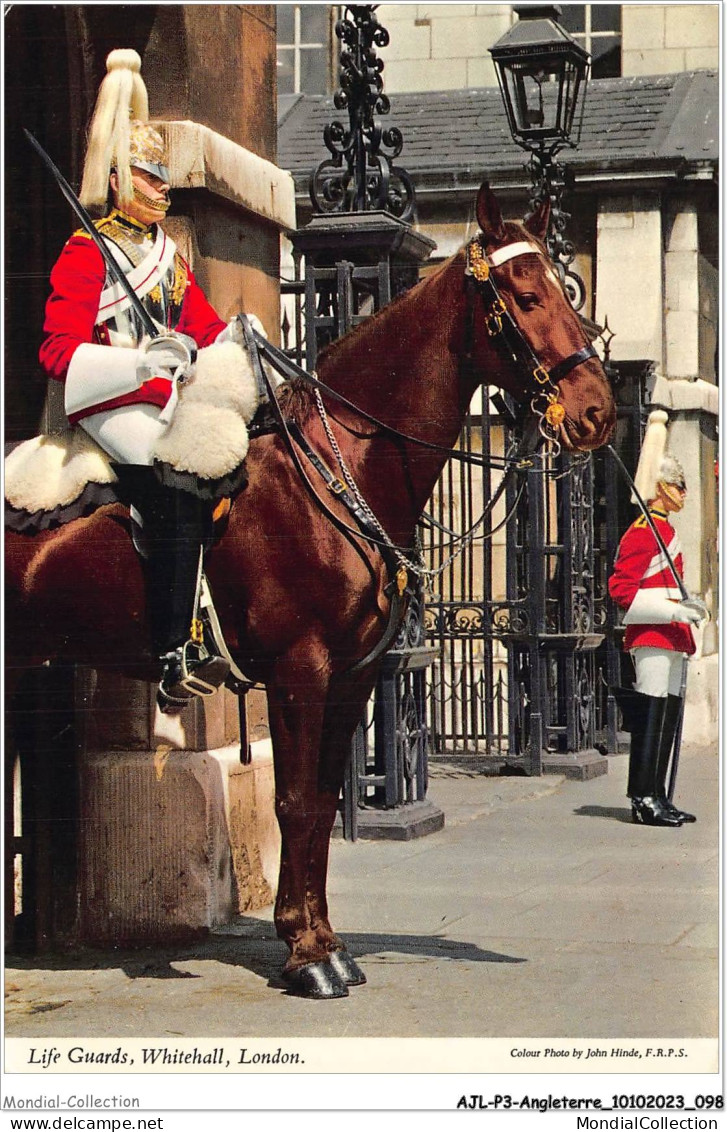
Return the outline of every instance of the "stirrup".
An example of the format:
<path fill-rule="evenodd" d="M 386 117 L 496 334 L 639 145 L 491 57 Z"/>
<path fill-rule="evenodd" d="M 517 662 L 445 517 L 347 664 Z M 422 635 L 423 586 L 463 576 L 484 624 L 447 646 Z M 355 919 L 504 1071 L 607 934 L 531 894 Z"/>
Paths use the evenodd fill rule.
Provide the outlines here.
<path fill-rule="evenodd" d="M 224 682 L 229 672 L 229 664 L 224 658 L 209 653 L 205 647 L 189 639 L 184 645 L 162 656 L 163 672 L 157 694 L 157 704 L 163 712 L 179 711 L 195 696 L 208 696 L 213 694 Z"/>

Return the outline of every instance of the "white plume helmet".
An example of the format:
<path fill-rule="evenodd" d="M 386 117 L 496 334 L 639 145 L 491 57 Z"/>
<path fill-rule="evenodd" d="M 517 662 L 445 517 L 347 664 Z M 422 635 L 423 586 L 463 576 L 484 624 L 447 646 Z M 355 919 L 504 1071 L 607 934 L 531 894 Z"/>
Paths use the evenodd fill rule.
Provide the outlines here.
<path fill-rule="evenodd" d="M 111 51 L 106 60 L 107 73 L 100 87 L 91 123 L 80 194 L 81 203 L 87 208 L 103 208 L 107 203 L 110 169 L 114 163 L 119 173 L 119 201 L 129 201 L 133 194 L 129 162 L 132 128 L 139 124 L 146 126 L 149 116 L 147 89 L 141 76 L 141 58 L 136 51 L 129 49 Z"/>
<path fill-rule="evenodd" d="M 657 483 L 673 484 L 685 489 L 686 487 L 686 481 L 683 468 L 679 461 L 668 453 L 663 458 L 657 474 Z"/>
<path fill-rule="evenodd" d="M 649 501 L 655 497 L 657 484 L 661 467 L 666 454 L 668 414 L 662 409 L 657 409 L 650 412 L 634 480 L 636 488 L 644 501 Z M 632 495 L 632 502 L 637 503 L 636 497 Z"/>

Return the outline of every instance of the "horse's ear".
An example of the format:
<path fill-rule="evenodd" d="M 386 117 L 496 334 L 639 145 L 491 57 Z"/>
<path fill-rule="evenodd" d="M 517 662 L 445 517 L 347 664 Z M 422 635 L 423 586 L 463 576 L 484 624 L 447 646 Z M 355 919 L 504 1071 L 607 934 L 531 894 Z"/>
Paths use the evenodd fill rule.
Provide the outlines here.
<path fill-rule="evenodd" d="M 546 237 L 549 223 L 551 206 L 550 197 L 546 196 L 543 200 L 539 201 L 535 209 L 524 220 L 524 227 L 534 236 L 542 242 Z"/>
<path fill-rule="evenodd" d="M 477 221 L 484 236 L 486 243 L 496 243 L 505 238 L 505 230 L 499 205 L 495 196 L 490 187 L 488 182 L 483 182 L 478 193 L 476 208 Z"/>

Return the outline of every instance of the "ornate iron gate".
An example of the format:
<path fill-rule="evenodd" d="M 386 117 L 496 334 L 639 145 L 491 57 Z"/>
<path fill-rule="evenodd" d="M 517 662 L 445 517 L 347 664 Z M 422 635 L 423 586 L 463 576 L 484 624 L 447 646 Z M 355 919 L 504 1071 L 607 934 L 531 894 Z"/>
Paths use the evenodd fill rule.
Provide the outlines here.
<path fill-rule="evenodd" d="M 623 683 L 629 661 L 621 650 L 621 634 L 607 596 L 607 576 L 621 535 L 633 518 L 626 489 L 605 452 L 586 457 L 561 455 L 542 464 L 536 462 L 508 486 L 505 498 L 458 557 L 449 562 L 440 526 L 459 537 L 475 522 L 498 483 L 500 472 L 450 463 L 435 490 L 431 509 L 438 525 L 425 527 L 425 551 L 429 567 L 441 570 L 435 592 L 427 597 L 425 620 L 428 641 L 438 651 L 428 694 L 432 758 L 458 761 L 496 772 L 507 768 L 537 775 L 552 769 L 585 776 L 598 772 L 602 754 L 619 750 L 618 717 L 612 689 Z M 617 368 L 607 364 L 619 407 L 615 445 L 633 472 L 640 447 L 649 362 L 623 363 Z M 460 439 L 460 448 L 486 456 L 502 454 L 514 441 L 511 430 L 483 395 L 482 404 L 475 402 Z"/>
<path fill-rule="evenodd" d="M 496 489 L 500 473 L 457 462 L 448 463 L 433 495 L 430 511 L 436 524 L 423 524 L 423 548 L 428 567 L 439 572 L 432 594 L 427 595 L 425 617 L 427 640 L 438 651 L 429 690 L 430 725 L 434 752 L 451 757 L 506 754 L 508 748 L 507 653 L 501 637 L 508 606 L 506 579 L 507 541 L 502 521 L 512 501 L 506 497 L 455 557 L 457 542 L 482 514 L 484 506 Z M 460 436 L 459 449 L 488 458 L 494 452 L 501 454 L 507 441 L 505 427 L 480 392 Z"/>
<path fill-rule="evenodd" d="M 593 459 L 564 455 L 534 460 L 509 483 L 503 501 L 458 557 L 448 563 L 434 528 L 428 530 L 426 547 L 432 568 L 441 569 L 439 590 L 427 600 L 427 636 L 439 654 L 429 697 L 434 754 L 449 759 L 482 760 L 494 770 L 508 766 L 532 774 L 573 764 L 597 752 L 597 706 L 599 679 L 594 653 L 603 642 L 604 603 L 595 566 Z M 496 487 L 500 472 L 449 465 L 433 496 L 439 524 L 459 536 L 472 525 Z M 459 444 L 466 450 L 498 455 L 511 448 L 514 436 L 497 412 L 483 407 L 483 411 L 470 416 Z"/>

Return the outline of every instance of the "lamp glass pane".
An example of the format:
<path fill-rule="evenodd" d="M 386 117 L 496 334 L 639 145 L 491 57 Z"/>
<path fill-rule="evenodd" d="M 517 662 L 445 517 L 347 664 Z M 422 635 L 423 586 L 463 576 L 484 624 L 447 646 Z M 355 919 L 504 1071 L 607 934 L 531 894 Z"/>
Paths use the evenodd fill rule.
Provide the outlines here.
<path fill-rule="evenodd" d="M 503 67 L 514 118 L 513 125 L 518 133 L 526 137 L 545 137 L 560 136 L 563 122 L 563 107 L 561 95 L 561 81 L 564 76 L 563 63 L 557 63 L 549 69 L 530 63 L 512 63 Z"/>

